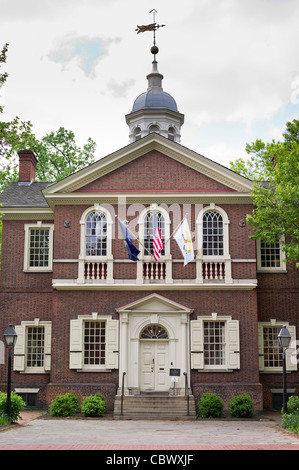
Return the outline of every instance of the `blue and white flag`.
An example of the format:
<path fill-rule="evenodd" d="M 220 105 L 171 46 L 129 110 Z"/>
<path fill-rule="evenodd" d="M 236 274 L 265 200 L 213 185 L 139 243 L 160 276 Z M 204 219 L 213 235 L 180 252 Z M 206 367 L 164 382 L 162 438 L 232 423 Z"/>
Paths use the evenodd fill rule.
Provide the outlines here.
<path fill-rule="evenodd" d="M 118 219 L 119 220 L 119 224 L 121 229 L 125 245 L 127 249 L 128 253 L 129 259 L 133 261 L 139 261 L 138 256 L 140 252 L 133 244 L 131 234 L 127 227 Z"/>

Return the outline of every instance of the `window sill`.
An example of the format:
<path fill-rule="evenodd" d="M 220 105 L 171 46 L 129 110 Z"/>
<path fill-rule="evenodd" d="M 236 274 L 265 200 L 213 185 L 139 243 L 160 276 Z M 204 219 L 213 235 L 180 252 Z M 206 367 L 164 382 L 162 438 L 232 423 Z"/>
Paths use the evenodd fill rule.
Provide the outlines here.
<path fill-rule="evenodd" d="M 112 372 L 112 370 L 110 369 L 77 369 L 76 371 L 80 373 L 101 373 Z"/>
<path fill-rule="evenodd" d="M 234 372 L 234 369 L 201 369 L 196 371 L 199 373 L 229 373 Z"/>
<path fill-rule="evenodd" d="M 37 370 L 29 370 L 19 371 L 21 375 L 22 374 L 33 374 L 38 375 L 36 374 L 41 375 L 50 374 L 50 371 L 39 370 L 35 369 Z"/>

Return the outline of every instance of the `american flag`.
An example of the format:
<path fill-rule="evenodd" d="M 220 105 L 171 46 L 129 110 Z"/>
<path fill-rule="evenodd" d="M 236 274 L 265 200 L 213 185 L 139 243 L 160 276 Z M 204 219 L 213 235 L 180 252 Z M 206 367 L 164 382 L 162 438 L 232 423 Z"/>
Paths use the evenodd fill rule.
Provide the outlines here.
<path fill-rule="evenodd" d="M 156 262 L 159 259 L 161 255 L 161 252 L 164 248 L 161 232 L 158 225 L 158 219 L 156 214 L 154 214 L 153 219 L 153 244 L 154 258 Z"/>

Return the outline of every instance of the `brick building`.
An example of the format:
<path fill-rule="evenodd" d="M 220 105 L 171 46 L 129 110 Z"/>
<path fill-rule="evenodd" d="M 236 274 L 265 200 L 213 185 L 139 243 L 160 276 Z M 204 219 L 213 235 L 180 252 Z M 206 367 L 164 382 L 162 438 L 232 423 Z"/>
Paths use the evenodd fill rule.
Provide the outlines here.
<path fill-rule="evenodd" d="M 163 76 L 159 73 L 155 54 L 151 73 L 147 76 L 148 89 L 135 100 L 132 110 L 126 117 L 130 138 L 128 145 L 57 183 L 35 182 L 36 157 L 30 150 L 19 152 L 19 182 L 11 183 L 1 195 L 3 227 L 0 297 L 1 303 L 0 331 L 4 332 L 10 322 L 14 325 L 18 336 L 14 352 L 12 387 L 30 402 L 44 408 L 58 394 L 70 391 L 82 397 L 99 391 L 104 394 L 111 410 L 123 384 L 125 396 L 148 396 L 153 392 L 173 396 L 185 395 L 185 385 L 197 400 L 206 391 L 217 393 L 227 405 L 232 396 L 239 393 L 250 393 L 257 411 L 278 406 L 282 391 L 282 359 L 277 343 L 277 334 L 286 324 L 293 338 L 287 353 L 288 393 L 299 393 L 296 351 L 296 329 L 298 337 L 298 272 L 294 265 L 284 265 L 279 243 L 269 246 L 252 240 L 244 218 L 252 209 L 251 190 L 253 182 L 181 145 L 180 140 L 184 116 L 178 110 L 175 100 L 161 88 Z M 194 259 L 186 265 L 174 236 L 185 216 L 193 237 Z M 135 246 L 139 249 L 138 262 L 129 259 L 118 221 L 127 221 Z M 158 262 L 153 257 L 154 214 L 157 218 L 164 247 Z M 0 387 L 5 391 L 7 368 L 3 336 L 0 342 Z"/>

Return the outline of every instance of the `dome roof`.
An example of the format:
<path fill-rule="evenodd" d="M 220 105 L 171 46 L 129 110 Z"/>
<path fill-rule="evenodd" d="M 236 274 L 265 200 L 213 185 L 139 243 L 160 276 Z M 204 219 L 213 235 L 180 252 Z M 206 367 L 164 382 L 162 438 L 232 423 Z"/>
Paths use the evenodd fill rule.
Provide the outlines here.
<path fill-rule="evenodd" d="M 137 97 L 133 105 L 132 112 L 139 111 L 139 110 L 152 108 L 157 109 L 168 109 L 173 111 L 178 112 L 176 101 L 174 99 L 171 95 L 161 89 L 152 89 L 143 93 Z"/>

